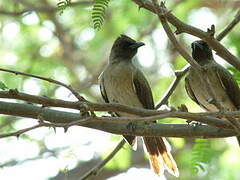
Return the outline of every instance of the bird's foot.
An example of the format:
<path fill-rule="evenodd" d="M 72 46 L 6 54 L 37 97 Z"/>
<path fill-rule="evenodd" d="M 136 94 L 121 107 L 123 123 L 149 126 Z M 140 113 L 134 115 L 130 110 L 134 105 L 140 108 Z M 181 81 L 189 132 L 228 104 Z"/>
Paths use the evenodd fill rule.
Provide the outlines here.
<path fill-rule="evenodd" d="M 192 120 L 189 124 L 189 125 L 194 127 L 201 126 L 203 124 L 199 122 L 192 122 Z"/>
<path fill-rule="evenodd" d="M 132 122 L 131 122 L 127 124 L 127 129 L 128 129 L 133 132 L 135 131 L 136 127 L 136 123 Z"/>
<path fill-rule="evenodd" d="M 91 110 L 90 109 L 88 105 L 85 103 L 81 103 L 79 106 L 80 111 L 80 115 L 86 117 L 90 116 L 92 114 L 88 112 Z"/>

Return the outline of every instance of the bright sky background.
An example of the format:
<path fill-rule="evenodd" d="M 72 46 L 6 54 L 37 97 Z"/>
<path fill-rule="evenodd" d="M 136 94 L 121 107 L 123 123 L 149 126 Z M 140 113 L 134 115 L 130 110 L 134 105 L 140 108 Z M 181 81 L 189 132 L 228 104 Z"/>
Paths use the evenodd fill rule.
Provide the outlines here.
<path fill-rule="evenodd" d="M 5 167 L 0 169 L 0 178 L 4 180 L 14 180 L 18 179 L 31 180 L 44 180 L 48 177 L 55 176 L 60 170 L 65 168 L 72 169 L 77 165 L 78 161 L 88 161 L 96 154 L 98 154 L 114 148 L 117 142 L 110 141 L 111 134 L 91 129 L 78 127 L 71 127 L 65 134 L 61 128 L 57 129 L 56 134 L 52 129 L 46 128 L 42 128 L 28 132 L 27 134 L 33 139 L 40 140 L 43 138 L 48 149 L 63 148 L 58 157 L 52 157 L 45 153 L 43 158 L 39 160 L 31 161 L 15 166 Z M 17 159 L 21 160 L 27 158 L 31 158 L 38 154 L 39 150 L 37 144 L 28 140 L 13 138 L 0 139 L 0 164 L 10 159 Z M 162 29 L 156 29 L 153 34 L 155 42 L 159 51 L 159 58 L 164 66 L 160 71 L 163 75 L 170 76 L 173 72 L 169 64 L 164 51 L 166 48 L 167 37 Z M 213 24 L 216 24 L 218 18 L 206 8 L 202 8 L 191 13 L 191 24 L 196 26 L 205 30 Z M 109 180 L 136 179 L 148 179 L 155 180 L 160 179 L 153 174 L 150 169 L 143 168 L 139 169 L 132 167 L 125 172 L 109 179 Z M 147 45 L 139 49 L 138 57 L 140 64 L 146 67 L 150 67 L 154 61 L 154 54 L 152 48 Z M 13 21 L 3 26 L 3 36 L 5 40 L 11 42 L 18 36 L 19 30 L 19 24 Z M 44 22 L 46 27 L 42 27 L 38 34 L 38 38 L 42 41 L 47 41 L 51 39 L 53 35 L 52 30 L 54 28 L 50 22 Z M 41 91 L 37 80 L 29 79 L 24 83 L 24 92 L 33 94 L 37 94 Z M 57 41 L 52 41 L 41 48 L 40 52 L 42 56 L 50 56 L 58 43 Z M 93 38 L 95 34 L 93 30 L 89 28 L 84 33 L 84 35 L 79 36 L 77 44 L 80 44 Z M 39 19 L 35 13 L 31 13 L 23 18 L 23 23 L 30 25 L 39 23 Z M 12 52 L 7 52 L 2 58 L 5 64 L 14 64 L 19 58 Z M 69 91 L 63 88 L 59 88 L 56 93 L 56 96 L 62 99 L 72 100 L 69 96 Z M 19 129 L 27 127 L 37 123 L 32 120 L 26 119 L 20 121 L 16 124 L 16 128 Z M 64 82 L 66 80 L 64 76 L 59 75 L 59 80 Z M 186 37 L 191 41 L 196 40 L 196 38 L 187 35 Z M 232 145 L 232 140 L 231 138 L 227 140 Z M 232 152 L 224 155 L 229 156 L 233 154 Z"/>

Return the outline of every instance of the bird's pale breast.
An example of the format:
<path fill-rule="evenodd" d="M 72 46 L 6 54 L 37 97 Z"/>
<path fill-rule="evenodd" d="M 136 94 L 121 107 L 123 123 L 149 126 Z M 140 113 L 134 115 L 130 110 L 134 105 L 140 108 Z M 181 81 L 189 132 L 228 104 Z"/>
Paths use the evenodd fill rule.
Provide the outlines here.
<path fill-rule="evenodd" d="M 192 68 L 189 73 L 188 77 L 189 83 L 194 94 L 199 103 L 201 104 L 210 111 L 229 110 L 233 110 L 236 108 L 235 107 L 230 99 L 227 94 L 225 89 L 221 82 L 217 73 L 210 63 L 209 67 L 207 67 L 205 72 L 203 73 L 206 73 L 205 76 L 201 75 L 197 71 Z M 218 101 L 218 104 L 214 103 Z"/>
<path fill-rule="evenodd" d="M 116 102 L 129 105 L 140 107 L 142 107 L 142 105 L 137 96 L 133 82 L 134 73 L 135 73 L 137 69 L 132 65 L 126 65 L 127 62 L 117 62 L 119 63 L 110 64 L 104 72 L 103 76 L 104 80 L 104 86 L 110 102 Z"/>

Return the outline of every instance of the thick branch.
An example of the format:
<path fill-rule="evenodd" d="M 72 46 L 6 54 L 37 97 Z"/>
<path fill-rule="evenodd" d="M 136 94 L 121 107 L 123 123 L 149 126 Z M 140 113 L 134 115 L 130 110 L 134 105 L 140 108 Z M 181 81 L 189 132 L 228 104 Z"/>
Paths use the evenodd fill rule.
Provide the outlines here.
<path fill-rule="evenodd" d="M 191 126 L 183 124 L 152 124 L 138 123 L 134 124 L 134 128 L 129 128 L 129 123 L 121 122 L 121 120 L 118 124 L 118 121 L 124 118 L 104 118 L 90 117 L 89 122 L 87 121 L 83 124 L 81 126 L 92 128 L 116 134 L 121 134 L 143 136 L 152 136 L 175 137 L 184 137 L 207 138 L 212 138 L 223 137 L 236 136 L 236 132 L 230 129 L 223 129 L 209 126 L 205 125 L 195 126 Z M 35 106 L 28 104 L 10 103 L 4 102 L 0 102 L 0 113 L 4 114 L 25 117 L 44 120 L 53 123 L 68 123 L 78 121 L 82 119 L 85 120 L 86 118 L 82 117 L 77 113 L 64 112 Z M 103 120 L 110 120 L 113 122 L 106 122 Z M 131 117 L 127 119 L 131 122 Z"/>
<path fill-rule="evenodd" d="M 83 108 L 87 111 L 101 111 L 124 112 L 137 115 L 143 117 L 134 118 L 130 118 L 132 119 L 122 117 L 117 119 L 120 122 L 128 122 L 133 120 L 136 121 L 148 121 L 166 118 L 172 117 L 173 118 L 177 118 L 188 119 L 190 118 L 203 123 L 214 125 L 214 126 L 226 128 L 228 126 L 225 121 L 217 118 L 228 117 L 240 117 L 240 111 L 228 112 L 215 112 L 193 113 L 176 111 L 158 110 L 151 110 L 140 108 L 135 107 L 122 104 L 112 103 L 106 103 L 100 104 L 102 103 L 81 102 L 77 102 L 65 101 L 56 99 L 52 99 L 45 97 L 41 97 L 27 94 L 18 92 L 13 90 L 9 91 L 0 91 L 0 98 L 7 98 L 24 100 L 30 103 L 35 103 L 43 105 L 43 107 L 49 106 L 58 107 L 70 108 L 78 110 Z M 101 120 L 108 121 L 107 117 Z M 151 116 L 149 120 L 146 116 Z M 41 109 L 46 109 L 45 107 Z"/>

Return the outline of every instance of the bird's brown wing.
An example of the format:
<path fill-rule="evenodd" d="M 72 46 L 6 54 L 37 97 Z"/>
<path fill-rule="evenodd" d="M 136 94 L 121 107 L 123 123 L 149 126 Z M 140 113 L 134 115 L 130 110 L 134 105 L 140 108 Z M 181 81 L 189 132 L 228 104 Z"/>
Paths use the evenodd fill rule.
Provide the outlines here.
<path fill-rule="evenodd" d="M 229 98 L 230 98 L 237 110 L 238 109 L 239 111 L 240 107 L 240 90 L 238 85 L 236 81 L 230 72 L 221 66 L 220 65 L 216 65 L 215 68 L 216 73 L 217 71 L 217 75 L 223 87 L 227 93 Z M 240 147 L 240 136 L 236 136 L 239 145 Z"/>
<path fill-rule="evenodd" d="M 101 94 L 105 102 L 108 103 L 110 102 L 107 96 L 107 95 L 104 84 L 104 79 L 102 74 L 99 79 L 100 87 Z M 123 136 L 128 143 L 132 146 L 135 151 L 136 149 L 136 136 L 129 136 L 123 135 Z M 114 115 L 112 114 L 114 116 L 119 116 L 116 112 Z"/>
<path fill-rule="evenodd" d="M 188 95 L 193 101 L 206 110 L 209 110 L 199 102 L 194 93 L 191 87 L 191 82 L 190 84 L 189 80 L 187 76 L 185 79 L 185 89 Z"/>
<path fill-rule="evenodd" d="M 191 88 L 191 86 L 187 77 L 185 79 L 185 89 L 189 97 L 195 102 L 199 105 L 200 105 L 200 104 L 194 94 Z"/>
<path fill-rule="evenodd" d="M 164 168 L 165 168 L 172 174 L 176 176 L 179 174 L 177 166 L 171 154 L 170 150 L 171 149 L 166 146 L 167 141 L 160 137 L 143 137 L 144 143 L 149 154 L 149 158 L 152 169 L 153 168 L 154 172 L 158 174 L 162 174 L 164 172 Z M 149 109 L 154 109 L 154 103 L 152 94 L 151 89 L 146 79 L 142 73 L 141 71 L 137 70 L 138 71 L 134 74 L 133 81 L 133 82 L 137 96 L 139 100 L 142 104 L 144 108 Z M 158 161 L 160 157 L 162 160 Z"/>
<path fill-rule="evenodd" d="M 103 98 L 106 103 L 109 103 L 108 97 L 107 96 L 106 91 L 104 87 L 104 79 L 102 75 L 101 75 L 99 80 L 100 86 L 100 88 L 101 94 Z"/>
<path fill-rule="evenodd" d="M 138 70 L 134 75 L 133 80 L 133 82 L 136 93 L 139 100 L 142 104 L 145 109 L 154 109 L 154 105 L 152 93 L 149 85 L 146 79 L 142 73 L 142 72 Z"/>
<path fill-rule="evenodd" d="M 235 79 L 234 78 L 230 73 L 230 72 L 221 66 L 220 65 L 215 67 L 216 69 L 217 74 L 221 83 L 229 97 L 237 109 L 240 109 L 240 90 L 238 85 Z"/>

